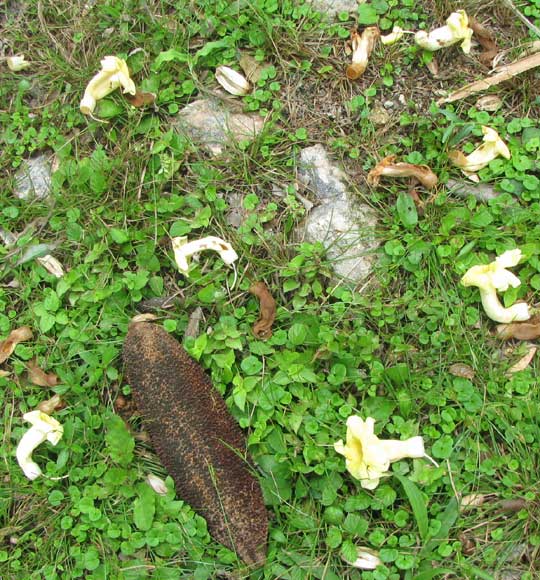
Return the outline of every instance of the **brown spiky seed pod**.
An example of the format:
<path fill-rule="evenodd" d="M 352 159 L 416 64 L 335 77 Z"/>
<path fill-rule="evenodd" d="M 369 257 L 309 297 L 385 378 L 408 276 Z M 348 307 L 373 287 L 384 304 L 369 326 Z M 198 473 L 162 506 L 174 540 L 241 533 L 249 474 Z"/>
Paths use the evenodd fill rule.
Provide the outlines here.
<path fill-rule="evenodd" d="M 268 522 L 259 481 L 253 476 L 245 438 L 229 412 L 224 401 L 200 365 L 190 357 L 179 343 L 158 325 L 140 322 L 131 324 L 124 344 L 123 353 L 127 377 L 138 409 L 145 421 L 144 425 L 162 462 L 174 480 L 178 494 L 206 519 L 210 534 L 218 541 L 234 551 L 249 565 L 261 565 L 265 562 Z"/>

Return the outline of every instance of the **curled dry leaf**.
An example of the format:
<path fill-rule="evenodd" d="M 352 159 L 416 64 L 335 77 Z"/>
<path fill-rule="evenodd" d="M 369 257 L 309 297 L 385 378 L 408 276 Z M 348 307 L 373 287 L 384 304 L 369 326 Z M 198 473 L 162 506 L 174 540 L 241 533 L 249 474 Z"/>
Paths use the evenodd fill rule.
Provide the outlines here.
<path fill-rule="evenodd" d="M 474 36 L 484 50 L 479 56 L 480 63 L 491 67 L 494 59 L 497 55 L 499 51 L 495 39 L 493 32 L 480 23 L 474 18 L 469 17 L 469 26 L 473 31 Z"/>
<path fill-rule="evenodd" d="M 26 366 L 28 373 L 28 378 L 32 384 L 39 386 L 48 387 L 53 387 L 57 385 L 59 381 L 57 375 L 53 373 L 47 373 L 40 368 L 37 364 L 36 359 L 31 359 Z"/>
<path fill-rule="evenodd" d="M 59 278 L 63 277 L 65 273 L 62 264 L 53 256 L 49 254 L 44 256 L 36 258 L 39 263 L 50 273 L 56 277 Z"/>
<path fill-rule="evenodd" d="M 265 283 L 261 281 L 252 284 L 248 292 L 260 299 L 260 317 L 253 327 L 253 333 L 256 338 L 266 340 L 272 336 L 272 325 L 275 319 L 276 311 L 276 304 Z"/>
<path fill-rule="evenodd" d="M 530 321 L 524 322 L 516 322 L 508 324 L 497 325 L 496 330 L 498 338 L 505 340 L 515 339 L 522 340 L 534 340 L 540 337 L 540 316 L 535 316 Z"/>
<path fill-rule="evenodd" d="M 449 369 L 450 374 L 457 377 L 465 378 L 471 380 L 475 377 L 475 373 L 473 369 L 469 366 L 465 364 L 461 363 L 455 363 L 450 366 Z"/>
<path fill-rule="evenodd" d="M 530 364 L 538 348 L 534 346 L 530 346 L 528 351 L 526 355 L 521 358 L 518 362 L 508 369 L 507 373 L 508 375 L 516 373 L 526 369 Z"/>
<path fill-rule="evenodd" d="M 63 409 L 66 405 L 65 403 L 57 393 L 51 398 L 47 400 L 40 403 L 37 407 L 38 410 L 49 415 L 56 411 Z"/>
<path fill-rule="evenodd" d="M 196 307 L 189 317 L 189 321 L 184 334 L 185 337 L 191 337 L 196 338 L 199 336 L 200 330 L 199 332 L 200 322 L 203 317 L 203 312 L 200 307 Z"/>
<path fill-rule="evenodd" d="M 247 53 L 241 53 L 239 64 L 243 71 L 246 77 L 249 82 L 254 84 L 258 82 L 261 78 L 265 65 L 256 60 L 251 54 Z"/>
<path fill-rule="evenodd" d="M 31 330 L 29 326 L 24 326 L 12 331 L 4 341 L 0 342 L 0 364 L 4 362 L 13 352 L 16 346 L 20 343 L 31 339 L 33 335 Z"/>
<path fill-rule="evenodd" d="M 155 93 L 149 92 L 144 92 L 138 89 L 137 88 L 134 95 L 127 93 L 124 96 L 127 101 L 133 106 L 139 108 L 146 106 L 153 105 L 155 103 L 157 96 Z"/>
<path fill-rule="evenodd" d="M 351 32 L 352 58 L 352 63 L 347 68 L 346 75 L 350 80 L 354 80 L 360 77 L 365 71 L 367 67 L 369 58 L 380 35 L 380 30 L 376 27 L 368 27 L 363 31 L 361 35 L 356 31 Z"/>
<path fill-rule="evenodd" d="M 380 161 L 369 173 L 367 179 L 368 184 L 377 187 L 381 177 L 414 177 L 427 189 L 433 188 L 437 185 L 438 179 L 436 174 L 426 165 L 416 165 L 408 163 L 399 162 L 395 163 L 395 156 L 391 155 Z"/>
<path fill-rule="evenodd" d="M 479 507 L 483 505 L 486 500 L 486 496 L 483 494 L 472 494 L 465 496 L 461 499 L 460 506 L 460 510 L 465 510 L 470 508 Z"/>
<path fill-rule="evenodd" d="M 437 77 L 439 73 L 439 67 L 438 62 L 436 58 L 433 58 L 427 62 L 426 63 L 426 67 L 430 73 L 433 77 Z"/>
<path fill-rule="evenodd" d="M 502 107 L 502 99 L 496 95 L 487 95 L 478 99 L 475 105 L 478 110 L 483 111 L 494 112 L 498 110 Z"/>
<path fill-rule="evenodd" d="M 130 324 L 132 324 L 142 322 L 150 322 L 158 319 L 158 316 L 152 313 L 147 312 L 147 313 L 138 314 L 131 318 Z"/>

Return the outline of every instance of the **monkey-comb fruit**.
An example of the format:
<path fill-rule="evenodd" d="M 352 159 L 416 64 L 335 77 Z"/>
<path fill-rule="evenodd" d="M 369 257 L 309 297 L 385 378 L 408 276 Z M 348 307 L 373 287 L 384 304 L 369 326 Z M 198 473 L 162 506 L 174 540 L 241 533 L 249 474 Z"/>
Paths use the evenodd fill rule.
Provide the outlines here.
<path fill-rule="evenodd" d="M 229 412 L 224 401 L 199 364 L 190 357 L 178 342 L 159 326 L 151 323 L 131 323 L 124 345 L 123 353 L 127 376 L 137 407 L 143 418 L 156 452 L 174 480 L 178 494 L 206 519 L 211 536 L 234 551 L 249 565 L 262 565 L 265 559 L 268 522 L 259 482 L 250 472 L 250 460 L 247 456 L 245 438 Z"/>

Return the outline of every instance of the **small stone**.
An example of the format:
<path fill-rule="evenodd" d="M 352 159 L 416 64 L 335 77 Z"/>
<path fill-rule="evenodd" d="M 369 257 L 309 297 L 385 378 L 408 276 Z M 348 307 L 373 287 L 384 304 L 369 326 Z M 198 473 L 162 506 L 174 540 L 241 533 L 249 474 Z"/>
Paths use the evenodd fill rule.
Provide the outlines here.
<path fill-rule="evenodd" d="M 357 13 L 359 4 L 362 4 L 364 0 L 307 0 L 312 5 L 313 9 L 318 11 L 326 15 L 332 19 L 340 13 Z"/>
<path fill-rule="evenodd" d="M 367 278 L 372 271 L 376 249 L 379 245 L 374 235 L 376 220 L 373 210 L 365 204 L 358 203 L 350 194 L 345 184 L 345 175 L 341 169 L 331 163 L 325 150 L 320 144 L 301 151 L 298 178 L 299 183 L 310 189 L 321 203 L 309 212 L 305 221 L 297 230 L 298 237 L 312 243 L 320 241 L 325 247 L 335 273 L 339 278 L 358 284 Z"/>
<path fill-rule="evenodd" d="M 254 139 L 262 129 L 264 124 L 264 119 L 256 113 L 246 114 L 234 109 L 232 104 L 224 104 L 217 99 L 210 98 L 194 101 L 180 111 L 175 124 L 178 130 L 186 133 L 194 142 L 198 143 L 208 150 L 212 155 L 217 156 L 221 154 L 226 146 L 241 141 Z"/>
<path fill-rule="evenodd" d="M 298 179 L 305 187 L 309 189 L 323 202 L 332 200 L 336 198 L 343 198 L 347 197 L 347 188 L 344 182 L 346 177 L 342 170 L 331 163 L 323 146 L 320 144 L 303 149 L 300 156 L 300 162 L 298 172 Z"/>
<path fill-rule="evenodd" d="M 48 197 L 50 193 L 51 183 L 51 159 L 49 155 L 41 154 L 24 162 L 15 177 L 15 189 L 14 193 L 17 198 L 24 200 L 28 200 L 33 198 L 44 199 Z"/>
<path fill-rule="evenodd" d="M 382 107 L 380 104 L 376 103 L 373 107 L 369 115 L 369 120 L 375 125 L 379 126 L 383 126 L 389 123 L 391 117 L 390 116 L 386 109 L 386 103 L 384 103 Z"/>
<path fill-rule="evenodd" d="M 383 103 L 383 107 L 386 109 L 392 109 L 395 105 L 395 103 L 391 100 L 387 100 Z"/>

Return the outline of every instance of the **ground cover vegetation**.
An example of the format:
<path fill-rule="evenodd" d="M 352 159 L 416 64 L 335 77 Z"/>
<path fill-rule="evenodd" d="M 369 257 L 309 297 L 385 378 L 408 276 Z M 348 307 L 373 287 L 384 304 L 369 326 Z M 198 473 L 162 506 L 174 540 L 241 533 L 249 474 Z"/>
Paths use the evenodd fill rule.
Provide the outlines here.
<path fill-rule="evenodd" d="M 1 62 L 0 117 L 2 133 L 0 226 L 21 235 L 13 247 L 0 247 L 0 336 L 26 324 L 35 338 L 20 344 L 2 368 L 11 374 L 0 377 L 2 475 L 0 479 L 0 577 L 7 579 L 175 579 L 180 578 L 389 579 L 540 578 L 539 421 L 538 360 L 516 374 L 506 371 L 531 348 L 526 343 L 501 343 L 482 308 L 477 289 L 458 285 L 466 270 L 518 246 L 525 257 L 515 270 L 523 284 L 504 293 L 505 306 L 521 298 L 534 305 L 540 288 L 539 79 L 533 70 L 490 90 L 503 101 L 498 111 L 478 110 L 475 97 L 439 108 L 435 102 L 442 94 L 488 73 L 478 60 L 454 47 L 437 53 L 440 75 L 434 78 L 424 65 L 432 58 L 409 39 L 389 47 L 376 46 L 364 76 L 349 82 L 344 72 L 351 59 L 344 49 L 352 28 L 376 24 L 387 34 L 395 23 L 410 31 L 442 24 L 451 11 L 462 8 L 492 27 L 510 62 L 534 36 L 500 2 L 373 0 L 329 22 L 304 3 L 268 0 L 244 2 L 109 0 L 83 3 L 9 2 L 1 9 L 3 54 L 24 53 L 32 67 L 14 74 Z M 170 477 L 166 495 L 157 495 L 144 480 L 149 472 L 166 478 L 136 415 L 128 412 L 130 390 L 123 377 L 121 350 L 131 316 L 152 307 L 162 323 L 205 368 L 247 437 L 270 517 L 268 561 L 262 570 L 246 570 L 233 553 L 211 540 L 204 520 L 175 495 Z M 356 196 L 377 211 L 380 257 L 365 289 L 336 282 L 321 243 L 299 243 L 293 231 L 307 211 L 295 193 L 296 166 L 300 148 L 321 142 L 346 171 Z M 237 66 L 240 50 L 266 64 L 254 92 L 242 98 L 244 108 L 266 117 L 264 131 L 251 143 L 241 143 L 224 157 L 213 157 L 171 127 L 180 108 L 216 88 L 213 72 L 218 65 Z M 365 490 L 349 474 L 332 444 L 345 437 L 348 416 L 375 417 L 381 438 L 421 437 L 438 467 L 422 459 L 398 461 L 374 491 Z M 512 159 L 496 159 L 478 173 L 482 182 L 491 183 L 501 195 L 487 202 L 451 195 L 443 184 L 461 174 L 448 160 L 448 151 L 480 142 L 482 124 L 495 128 L 511 149 Z M 156 108 L 134 108 L 117 91 L 98 104 L 95 115 L 105 123 L 83 116 L 78 106 L 86 85 L 107 54 L 125 57 L 136 85 L 157 95 Z M 65 427 L 58 446 L 43 445 L 33 454 L 47 476 L 29 482 L 15 461 L 15 448 L 27 427 L 21 416 L 57 392 L 67 405 L 53 414 Z M 430 165 L 442 182 L 420 208 L 409 202 L 404 181 L 385 181 L 377 189 L 366 186 L 366 175 L 382 157 L 394 154 L 404 161 Z M 228 240 L 239 254 L 238 277 L 218 259 L 204 255 L 185 278 L 175 267 L 169 237 L 216 235 Z M 45 150 L 58 159 L 49 199 L 28 201 L 14 198 L 15 174 L 25 159 Z M 272 336 L 263 342 L 252 335 L 260 307 L 248 287 L 263 279 L 278 303 Z M 374 549 L 383 563 L 374 571 L 351 568 L 358 545 Z M 59 379 L 52 388 L 31 384 L 26 367 L 32 359 Z M 246 217 L 237 229 L 226 223 L 229 196 L 240 193 Z M 52 250 L 67 272 L 57 279 L 32 257 Z M 202 307 L 201 334 L 182 339 L 194 308 Z M 540 23 L 539 1 L 523 0 L 518 7 L 532 22 Z M 374 110 L 390 100 L 384 125 L 374 122 Z M 170 307 L 155 309 L 156 300 L 166 297 Z M 464 509 L 458 502 L 467 495 L 474 505 Z"/>

